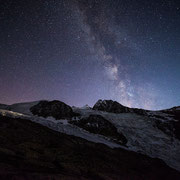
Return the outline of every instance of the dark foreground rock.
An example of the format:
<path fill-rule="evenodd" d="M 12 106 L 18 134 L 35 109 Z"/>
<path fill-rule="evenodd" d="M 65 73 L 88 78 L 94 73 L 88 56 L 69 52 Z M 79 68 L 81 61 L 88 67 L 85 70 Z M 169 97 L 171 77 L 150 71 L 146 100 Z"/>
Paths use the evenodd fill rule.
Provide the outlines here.
<path fill-rule="evenodd" d="M 59 119 L 72 118 L 74 115 L 72 108 L 66 104 L 60 101 L 54 100 L 56 101 L 40 101 L 38 104 L 31 107 L 30 110 L 34 116 L 35 115 L 41 116 L 47 118 L 45 117 L 51 116 L 55 118 L 55 119 Z"/>
<path fill-rule="evenodd" d="M 111 139 L 117 143 L 122 144 L 120 145 L 125 145 L 127 143 L 127 139 L 126 138 L 123 134 L 118 132 L 116 127 L 111 123 L 101 116 L 99 115 L 90 115 L 89 117 L 80 119 L 81 120 L 70 121 L 70 123 L 71 123 L 90 132 L 91 133 L 103 135 L 110 138 Z"/>
<path fill-rule="evenodd" d="M 11 118 L 0 116 L 0 179 L 2 180 L 6 179 L 25 180 L 40 180 L 49 179 L 57 180 L 61 179 L 66 180 L 103 180 L 134 179 L 180 179 L 180 173 L 170 168 L 162 161 L 158 159 L 153 159 L 143 155 L 121 149 L 112 149 L 104 145 L 89 142 L 80 138 L 56 132 L 40 125 L 27 120 Z"/>

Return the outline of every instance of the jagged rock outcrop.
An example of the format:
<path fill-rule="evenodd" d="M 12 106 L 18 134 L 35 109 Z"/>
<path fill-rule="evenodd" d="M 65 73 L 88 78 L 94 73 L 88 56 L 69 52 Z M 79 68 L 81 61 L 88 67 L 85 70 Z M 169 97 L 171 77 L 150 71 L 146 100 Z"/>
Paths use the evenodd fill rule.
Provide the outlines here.
<path fill-rule="evenodd" d="M 127 139 L 126 138 L 123 134 L 118 132 L 116 127 L 111 123 L 101 116 L 99 115 L 90 115 L 89 117 L 80 119 L 81 120 L 75 121 L 70 121 L 70 123 L 75 125 L 88 131 L 91 133 L 103 135 L 109 138 L 117 143 L 124 145 L 127 143 Z"/>
<path fill-rule="evenodd" d="M 66 104 L 60 101 L 54 100 L 56 101 L 40 101 L 38 104 L 31 107 L 30 110 L 34 116 L 35 115 L 41 116 L 47 118 L 45 117 L 51 116 L 55 118 L 55 119 L 59 119 L 72 118 L 74 115 L 72 108 Z"/>
<path fill-rule="evenodd" d="M 106 111 L 106 112 L 117 113 L 121 113 L 130 112 L 130 109 L 129 108 L 122 105 L 116 101 L 108 100 L 98 100 L 96 104 L 93 106 L 93 110 Z"/>
<path fill-rule="evenodd" d="M 114 113 L 135 113 L 141 115 L 147 115 L 147 110 L 135 108 L 130 108 L 122 105 L 116 101 L 108 100 L 98 100 L 94 106 L 93 105 L 93 110 L 97 110 L 102 111 Z"/>

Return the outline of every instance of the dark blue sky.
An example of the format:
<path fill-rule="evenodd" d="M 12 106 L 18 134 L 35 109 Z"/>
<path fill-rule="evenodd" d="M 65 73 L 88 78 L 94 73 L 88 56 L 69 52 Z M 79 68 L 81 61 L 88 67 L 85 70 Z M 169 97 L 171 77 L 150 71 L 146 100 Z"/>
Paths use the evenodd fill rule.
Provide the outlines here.
<path fill-rule="evenodd" d="M 121 0 L 117 1 L 103 0 L 60 0 L 30 0 L 8 0 L 0 2 L 0 102 L 9 104 L 13 103 L 43 99 L 58 99 L 71 105 L 82 106 L 85 104 L 93 105 L 98 99 L 111 99 L 116 100 L 124 105 L 149 109 L 160 109 L 180 105 L 180 2 L 172 0 L 153 0 L 149 1 L 139 0 Z"/>

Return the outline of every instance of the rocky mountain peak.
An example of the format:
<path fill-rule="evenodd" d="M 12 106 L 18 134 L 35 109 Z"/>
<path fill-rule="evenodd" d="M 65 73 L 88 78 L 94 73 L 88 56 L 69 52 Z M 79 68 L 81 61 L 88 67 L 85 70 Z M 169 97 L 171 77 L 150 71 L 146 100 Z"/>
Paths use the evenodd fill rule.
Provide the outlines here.
<path fill-rule="evenodd" d="M 106 112 L 117 113 L 122 113 L 129 112 L 129 108 L 122 105 L 116 101 L 108 100 L 98 100 L 94 106 L 93 105 L 93 110 L 106 111 Z"/>
<path fill-rule="evenodd" d="M 69 118 L 73 117 L 74 114 L 72 108 L 66 104 L 60 101 L 56 100 L 52 101 L 40 101 L 38 104 L 31 107 L 30 110 L 34 116 L 35 115 L 41 116 L 47 118 L 45 117 L 51 116 L 55 118 L 56 119 L 60 119 Z"/>

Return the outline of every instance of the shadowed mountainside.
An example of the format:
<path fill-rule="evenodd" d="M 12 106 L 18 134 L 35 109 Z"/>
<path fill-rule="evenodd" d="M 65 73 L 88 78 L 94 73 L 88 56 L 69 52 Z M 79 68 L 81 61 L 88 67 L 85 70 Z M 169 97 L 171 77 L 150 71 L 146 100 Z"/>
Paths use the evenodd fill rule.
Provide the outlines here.
<path fill-rule="evenodd" d="M 170 168 L 162 161 L 158 159 L 153 159 L 143 155 L 121 149 L 112 149 L 104 145 L 89 142 L 80 138 L 56 132 L 40 125 L 27 120 L 0 116 L 0 179 L 37 179 L 94 179 L 146 179 L 176 179 L 180 178 L 180 173 Z"/>
<path fill-rule="evenodd" d="M 75 125 L 88 131 L 91 133 L 104 135 L 105 136 L 109 138 L 115 142 L 122 145 L 126 145 L 127 141 L 126 137 L 121 133 L 118 132 L 116 127 L 111 123 L 101 116 L 99 115 L 90 115 L 89 117 L 80 119 L 81 120 L 75 121 L 70 121 L 70 123 Z"/>

